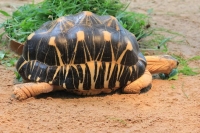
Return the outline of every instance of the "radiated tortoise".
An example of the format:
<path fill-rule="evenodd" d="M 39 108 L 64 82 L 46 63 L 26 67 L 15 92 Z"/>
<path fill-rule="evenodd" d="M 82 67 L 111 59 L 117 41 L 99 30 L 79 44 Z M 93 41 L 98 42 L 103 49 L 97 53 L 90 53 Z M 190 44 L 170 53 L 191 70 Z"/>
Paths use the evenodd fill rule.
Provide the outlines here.
<path fill-rule="evenodd" d="M 123 93 L 140 93 L 140 90 L 147 87 L 150 87 L 152 79 L 152 73 L 162 73 L 169 74 L 173 69 L 177 67 L 177 60 L 176 60 L 170 56 L 148 56 L 144 57 L 140 51 L 135 36 L 127 30 L 122 27 L 115 17 L 106 15 L 104 16 L 99 16 L 88 11 L 84 11 L 74 15 L 70 15 L 59 18 L 56 20 L 47 22 L 40 28 L 36 31 L 28 36 L 27 40 L 24 45 L 23 52 L 17 63 L 16 68 L 17 70 L 24 80 L 30 82 L 28 83 L 18 84 L 14 86 L 14 95 L 20 100 L 24 99 L 44 93 L 47 93 L 56 90 L 66 89 L 67 91 L 81 95 L 95 95 L 101 93 L 110 93 L 121 87 Z"/>

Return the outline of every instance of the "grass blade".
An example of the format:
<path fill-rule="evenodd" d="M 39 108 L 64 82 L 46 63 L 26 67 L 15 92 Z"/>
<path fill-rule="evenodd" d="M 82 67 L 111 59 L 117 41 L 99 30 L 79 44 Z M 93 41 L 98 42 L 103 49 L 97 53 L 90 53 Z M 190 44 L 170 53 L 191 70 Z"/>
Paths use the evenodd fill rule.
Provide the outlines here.
<path fill-rule="evenodd" d="M 6 12 L 2 10 L 0 10 L 0 13 L 7 17 L 12 16 Z"/>

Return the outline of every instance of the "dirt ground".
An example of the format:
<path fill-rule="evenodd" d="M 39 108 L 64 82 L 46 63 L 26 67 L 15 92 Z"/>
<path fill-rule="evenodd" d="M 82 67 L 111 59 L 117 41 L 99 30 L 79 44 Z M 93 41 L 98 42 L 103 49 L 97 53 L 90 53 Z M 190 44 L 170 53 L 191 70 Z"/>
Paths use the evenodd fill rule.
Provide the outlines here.
<path fill-rule="evenodd" d="M 15 76 L 12 69 L 1 65 L 0 66 L 0 133 L 13 133 L 36 132 L 40 133 L 45 132 L 50 132 L 54 133 L 58 132 L 79 133 L 163 133 L 200 133 L 200 75 L 190 76 L 179 75 L 179 79 L 171 81 L 157 79 L 153 80 L 153 86 L 151 90 L 143 94 L 119 94 L 105 95 L 90 97 L 80 97 L 68 94 L 52 93 L 29 99 L 22 101 L 17 101 L 13 96 L 13 86 Z M 145 13 L 149 9 L 153 9 L 151 23 L 153 27 L 162 27 L 179 33 L 184 35 L 184 39 L 183 43 L 170 42 L 168 46 L 171 53 L 177 54 L 189 58 L 200 54 L 200 4 L 199 0 L 167 0 L 163 1 L 159 0 L 132 0 L 130 5 L 129 10 Z M 0 1 L 0 9 L 10 12 L 14 10 L 17 6 L 27 3 L 28 0 L 6 0 L 6 2 Z M 200 68 L 200 61 L 196 61 L 189 64 L 193 67 Z M 0 21 L 3 22 L 3 17 L 0 15 Z"/>

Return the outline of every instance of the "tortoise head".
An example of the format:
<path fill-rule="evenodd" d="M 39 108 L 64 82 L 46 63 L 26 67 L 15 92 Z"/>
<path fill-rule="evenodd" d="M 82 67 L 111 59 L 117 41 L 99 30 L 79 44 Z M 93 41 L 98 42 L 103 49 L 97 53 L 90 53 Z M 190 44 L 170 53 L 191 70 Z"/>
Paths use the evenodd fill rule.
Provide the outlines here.
<path fill-rule="evenodd" d="M 179 63 L 179 61 L 170 55 L 162 55 L 161 57 L 166 59 L 170 61 L 171 61 L 172 65 L 172 66 L 174 69 L 178 67 Z"/>
<path fill-rule="evenodd" d="M 179 63 L 178 60 L 173 57 L 169 55 L 162 55 L 160 56 L 145 56 L 145 57 L 147 61 L 147 68 L 150 72 L 151 73 L 153 74 L 158 73 L 163 73 L 168 74 L 174 69 L 176 69 Z"/>

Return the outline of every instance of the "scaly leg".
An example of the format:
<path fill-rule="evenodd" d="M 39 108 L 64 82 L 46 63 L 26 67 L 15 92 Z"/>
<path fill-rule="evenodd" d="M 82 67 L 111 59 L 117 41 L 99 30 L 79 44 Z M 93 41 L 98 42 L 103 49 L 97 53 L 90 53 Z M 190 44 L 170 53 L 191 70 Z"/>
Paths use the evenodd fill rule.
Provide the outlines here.
<path fill-rule="evenodd" d="M 149 87 L 147 86 L 151 85 L 152 80 L 152 76 L 150 72 L 146 69 L 143 75 L 139 78 L 133 82 L 127 85 L 123 90 L 124 93 L 134 94 L 135 93 L 140 93 L 140 91 L 144 88 Z"/>
<path fill-rule="evenodd" d="M 22 100 L 26 99 L 30 97 L 33 97 L 42 93 L 46 93 L 56 90 L 62 90 L 62 88 L 61 87 L 57 87 L 44 82 L 40 83 L 31 83 L 33 82 L 30 83 L 18 84 L 14 86 L 14 92 L 15 96 L 18 100 Z"/>

